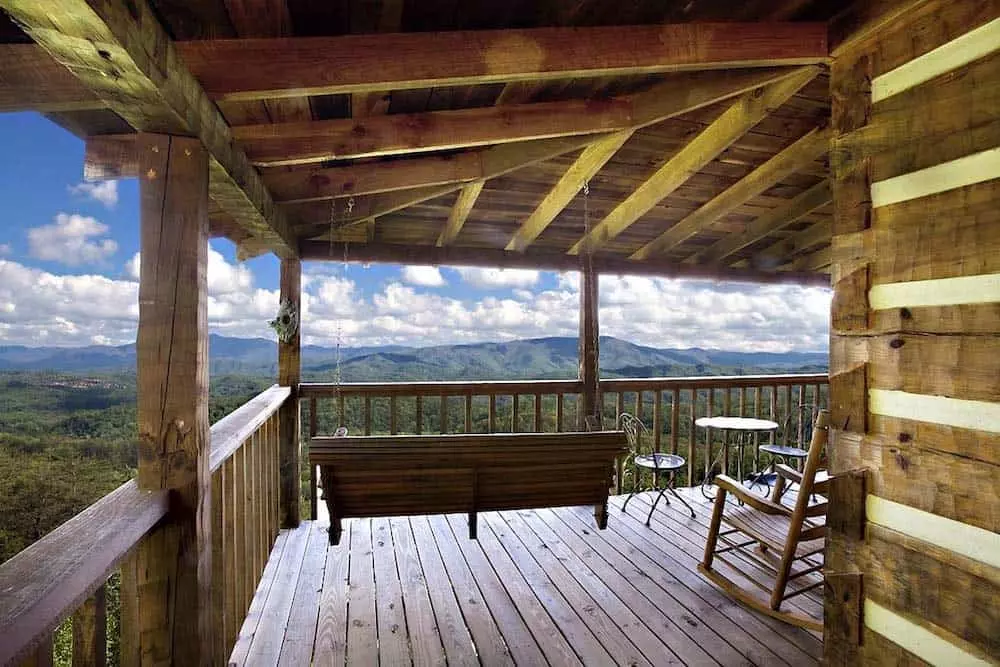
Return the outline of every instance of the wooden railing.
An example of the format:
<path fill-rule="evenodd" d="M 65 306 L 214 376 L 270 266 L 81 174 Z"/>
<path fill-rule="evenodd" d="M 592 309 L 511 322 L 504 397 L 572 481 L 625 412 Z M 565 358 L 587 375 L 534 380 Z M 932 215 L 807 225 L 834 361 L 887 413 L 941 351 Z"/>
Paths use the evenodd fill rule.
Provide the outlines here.
<path fill-rule="evenodd" d="M 577 422 L 577 402 L 583 385 L 577 380 L 542 380 L 534 381 L 472 381 L 376 383 L 301 383 L 300 396 L 308 405 L 308 436 L 329 435 L 342 424 L 354 435 L 388 434 L 531 432 L 575 430 Z M 706 439 L 723 447 L 728 461 L 728 439 L 694 428 L 694 420 L 701 416 L 722 414 L 772 418 L 793 434 L 793 440 L 802 444 L 806 428 L 802 417 L 812 411 L 799 410 L 799 406 L 826 405 L 827 374 L 794 374 L 761 376 L 711 376 L 601 380 L 602 410 L 605 423 L 610 426 L 618 415 L 626 410 L 645 420 L 652 431 L 655 449 L 685 455 L 688 467 L 680 482 L 694 485 L 703 466 Z M 311 472 L 313 509 L 316 505 L 315 470 Z"/>
<path fill-rule="evenodd" d="M 135 552 L 159 536 L 169 513 L 168 491 L 141 491 L 132 479 L 0 566 L 0 665 L 52 663 L 53 633 L 64 620 L 73 616 L 73 665 L 103 665 L 106 659 L 105 590 L 107 580 L 120 571 L 120 648 L 122 665 L 135 665 L 149 661 L 140 659 L 138 639 L 143 618 L 163 611 L 141 608 L 140 587 L 150 588 L 138 570 Z M 274 386 L 211 427 L 210 467 L 212 476 L 213 624 L 216 629 L 213 664 L 226 664 L 278 531 L 278 409 L 290 394 L 290 388 Z M 169 595 L 146 597 L 166 605 Z"/>

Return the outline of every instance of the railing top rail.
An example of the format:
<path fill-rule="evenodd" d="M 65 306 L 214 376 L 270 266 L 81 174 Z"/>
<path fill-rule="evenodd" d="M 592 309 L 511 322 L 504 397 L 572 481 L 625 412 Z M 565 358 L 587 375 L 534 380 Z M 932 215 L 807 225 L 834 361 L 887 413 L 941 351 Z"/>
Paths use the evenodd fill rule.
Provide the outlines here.
<path fill-rule="evenodd" d="M 444 395 L 530 394 L 575 393 L 582 391 L 582 384 L 579 380 L 571 379 L 555 380 L 499 380 L 388 382 L 363 382 L 341 383 L 338 388 L 342 394 L 379 396 L 400 395 L 410 396 L 419 395 L 435 396 Z M 300 396 L 305 398 L 318 397 L 327 397 L 336 392 L 338 385 L 331 383 L 301 383 L 299 387 Z"/>
<path fill-rule="evenodd" d="M 650 390 L 660 388 L 682 388 L 687 389 L 770 386 L 781 386 L 826 383 L 828 379 L 828 373 L 807 374 L 741 375 L 735 376 L 698 376 L 642 378 L 607 378 L 599 380 L 604 391 Z"/>
<path fill-rule="evenodd" d="M 583 390 L 580 380 L 479 380 L 465 381 L 452 381 L 382 382 L 364 382 L 340 383 L 339 388 L 340 394 L 378 396 L 451 395 L 526 394 L 577 393 Z M 777 386 L 824 383 L 828 381 L 828 373 L 784 374 L 761 375 L 664 377 L 640 378 L 606 378 L 599 380 L 604 391 L 626 391 L 680 388 L 707 388 Z M 337 385 L 330 383 L 303 383 L 298 386 L 303 398 L 328 397 L 337 392 Z"/>
<path fill-rule="evenodd" d="M 110 574 L 119 562 L 168 511 L 168 494 L 166 490 L 140 491 L 135 480 L 130 480 L 0 566 L 0 665 L 8 665 L 26 657 L 65 617 L 79 607 Z"/>
<path fill-rule="evenodd" d="M 214 424 L 210 429 L 211 447 L 209 460 L 210 470 L 214 472 L 271 416 L 278 410 L 291 394 L 291 388 L 286 386 L 273 385 Z"/>

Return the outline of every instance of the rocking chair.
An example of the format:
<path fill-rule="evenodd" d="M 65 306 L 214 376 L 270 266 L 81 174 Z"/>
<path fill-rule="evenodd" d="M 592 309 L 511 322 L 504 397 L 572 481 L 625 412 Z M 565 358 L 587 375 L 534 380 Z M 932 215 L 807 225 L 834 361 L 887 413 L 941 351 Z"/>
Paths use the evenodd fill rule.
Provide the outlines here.
<path fill-rule="evenodd" d="M 801 473 L 783 465 L 775 467 L 779 477 L 769 498 L 757 494 L 725 475 L 718 476 L 715 481 L 718 487 L 704 555 L 699 571 L 734 598 L 752 608 L 797 626 L 822 631 L 822 608 L 817 604 L 817 616 L 812 616 L 801 610 L 809 606 L 804 603 L 797 609 L 782 608 L 783 602 L 824 585 L 822 576 L 825 529 L 826 500 L 810 505 L 812 495 L 825 495 L 829 484 L 828 476 L 817 475 L 827 438 L 828 412 L 822 409 L 817 416 L 805 464 Z M 781 504 L 785 482 L 793 482 L 799 485 L 794 507 Z M 774 576 L 772 581 L 757 581 L 753 572 L 765 572 Z M 740 501 L 739 505 L 725 502 L 730 494 Z M 728 556 L 738 554 L 744 562 L 730 560 Z M 731 528 L 720 532 L 723 522 Z"/>

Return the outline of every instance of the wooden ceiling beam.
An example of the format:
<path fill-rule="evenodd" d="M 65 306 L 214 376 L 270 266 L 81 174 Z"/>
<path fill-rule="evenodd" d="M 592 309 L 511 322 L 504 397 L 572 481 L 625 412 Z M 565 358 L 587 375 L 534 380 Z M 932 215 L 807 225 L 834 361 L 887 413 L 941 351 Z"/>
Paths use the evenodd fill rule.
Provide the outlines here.
<path fill-rule="evenodd" d="M 688 258 L 684 262 L 710 264 L 719 262 L 730 255 L 795 222 L 832 201 L 832 191 L 828 180 L 824 180 L 791 200 L 784 206 L 779 207 L 753 220 L 742 234 L 730 234 L 703 251 Z"/>
<path fill-rule="evenodd" d="M 436 246 L 445 246 L 451 244 L 460 233 L 482 190 L 485 182 L 484 180 L 478 180 L 463 187 L 451 210 L 445 226 L 437 240 Z"/>
<path fill-rule="evenodd" d="M 0 44 L 0 112 L 64 112 L 107 108 L 106 103 L 99 99 L 70 72 L 36 45 L 29 43 L 21 44 Z"/>
<path fill-rule="evenodd" d="M 631 129 L 616 133 L 591 145 L 565 173 L 508 243 L 506 250 L 522 251 L 539 236 L 565 208 L 584 184 L 597 174 L 639 127 L 656 123 L 720 101 L 766 84 L 778 82 L 784 79 L 797 80 L 801 73 L 792 68 L 753 70 L 731 72 L 700 72 L 680 75 L 647 91 L 627 98 L 632 106 L 632 115 L 636 124 Z"/>
<path fill-rule="evenodd" d="M 375 116 L 296 123 L 265 124 L 233 127 L 233 135 L 245 149 L 252 162 L 259 166 L 297 165 L 334 159 L 350 159 L 446 150 L 556 137 L 601 133 L 632 127 L 631 105 L 627 100 L 571 100 L 558 102 Z"/>
<path fill-rule="evenodd" d="M 704 130 L 657 170 L 628 197 L 612 210 L 583 238 L 570 248 L 569 254 L 578 254 L 589 245 L 597 247 L 619 235 L 713 160 L 775 109 L 784 103 L 819 73 L 819 67 L 808 66 L 799 69 L 770 85 L 745 93 Z"/>
<path fill-rule="evenodd" d="M 726 190 L 680 221 L 658 237 L 642 247 L 630 256 L 633 261 L 644 260 L 667 251 L 702 231 L 721 218 L 776 184 L 828 150 L 831 132 L 828 128 L 815 128 Z"/>
<path fill-rule="evenodd" d="M 517 268 L 557 271 L 578 271 L 580 267 L 579 259 L 565 253 L 539 252 L 520 253 L 497 248 L 447 246 L 443 247 L 377 243 L 361 244 L 350 243 L 348 249 L 349 261 L 417 265 L 445 265 Z M 807 272 L 766 272 L 749 269 L 734 269 L 723 267 L 692 266 L 655 259 L 638 262 L 598 255 L 592 258 L 595 272 L 610 274 L 649 275 L 668 277 L 762 283 L 793 283 L 811 285 L 829 286 L 830 278 L 826 274 Z M 305 260 L 320 260 L 343 261 L 345 243 L 324 241 L 303 241 L 300 245 L 301 257 Z"/>
<path fill-rule="evenodd" d="M 281 210 L 276 208 L 259 175 L 233 141 L 224 118 L 180 60 L 174 44 L 145 0 L 133 0 L 129 3 L 109 2 L 90 3 L 85 0 L 52 0 L 43 4 L 32 0 L 0 0 L 0 4 L 31 37 L 34 41 L 71 72 L 89 90 L 138 131 L 195 136 L 201 140 L 209 154 L 209 196 L 253 235 L 271 241 L 276 252 L 293 256 L 297 250 L 296 240 Z"/>
<path fill-rule="evenodd" d="M 826 23 L 685 23 L 668 25 L 514 29 L 504 30 L 350 35 L 327 37 L 187 41 L 178 45 L 185 63 L 215 100 L 246 100 L 340 93 L 356 93 L 515 81 L 576 78 L 692 70 L 812 64 L 828 61 Z"/>
<path fill-rule="evenodd" d="M 425 186 L 466 183 L 483 177 L 481 151 L 472 151 L 449 156 L 433 156 L 349 165 L 320 169 L 300 170 L 268 170 L 263 172 L 263 179 L 276 201 L 283 204 L 304 202 L 351 196 L 365 195 Z"/>
<path fill-rule="evenodd" d="M 805 229 L 790 235 L 771 244 L 756 254 L 750 261 L 744 260 L 732 266 L 746 267 L 764 270 L 772 270 L 789 264 L 786 258 L 794 256 L 817 245 L 830 243 L 832 236 L 832 224 L 829 220 L 816 223 Z"/>

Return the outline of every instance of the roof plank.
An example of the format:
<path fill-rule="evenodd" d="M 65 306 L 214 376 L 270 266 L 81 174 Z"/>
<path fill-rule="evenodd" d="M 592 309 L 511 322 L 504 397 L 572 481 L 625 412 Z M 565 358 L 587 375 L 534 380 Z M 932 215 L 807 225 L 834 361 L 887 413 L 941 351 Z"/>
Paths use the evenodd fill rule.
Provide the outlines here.
<path fill-rule="evenodd" d="M 788 202 L 785 206 L 779 207 L 755 219 L 742 234 L 730 234 L 703 251 L 685 260 L 690 263 L 715 263 L 767 236 L 772 233 L 789 225 L 832 201 L 832 191 L 828 180 L 824 180 Z"/>
<path fill-rule="evenodd" d="M 232 100 L 413 89 L 455 85 L 741 67 L 812 64 L 828 61 L 826 23 L 767 23 L 686 23 L 667 25 L 407 33 L 321 37 L 190 41 L 179 44 L 184 61 L 214 99 Z"/>
<path fill-rule="evenodd" d="M 0 4 L 36 42 L 115 112 L 138 131 L 198 136 L 210 154 L 210 197 L 253 235 L 269 240 L 276 251 L 290 255 L 296 253 L 296 241 L 281 211 L 277 209 L 258 174 L 241 151 L 234 146 L 226 121 L 182 63 L 171 40 L 146 2 L 138 0 L 128 3 L 89 3 L 84 0 L 62 0 L 40 3 L 29 0 L 0 0 Z"/>
<path fill-rule="evenodd" d="M 779 182 L 807 163 L 815 159 L 827 151 L 832 134 L 829 128 L 815 128 L 746 176 L 631 255 L 631 260 L 643 260 L 664 252 L 697 234 L 722 217 Z"/>
<path fill-rule="evenodd" d="M 570 249 L 570 254 L 579 254 L 587 244 L 599 245 L 615 238 L 683 184 L 746 133 L 776 108 L 782 105 L 799 90 L 819 74 L 819 67 L 809 66 L 800 69 L 783 79 L 768 86 L 744 94 L 703 131 L 665 163 L 592 229 L 590 233 Z"/>

